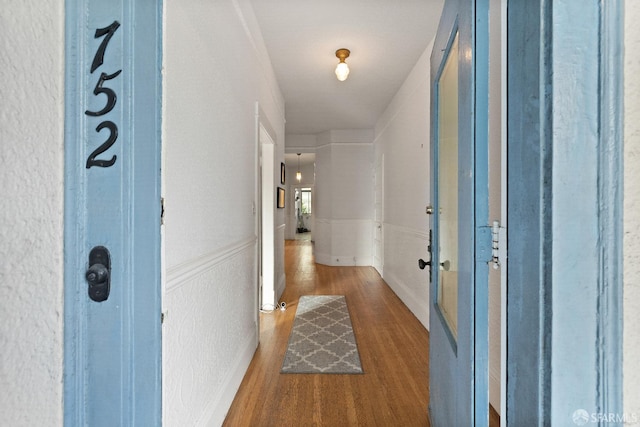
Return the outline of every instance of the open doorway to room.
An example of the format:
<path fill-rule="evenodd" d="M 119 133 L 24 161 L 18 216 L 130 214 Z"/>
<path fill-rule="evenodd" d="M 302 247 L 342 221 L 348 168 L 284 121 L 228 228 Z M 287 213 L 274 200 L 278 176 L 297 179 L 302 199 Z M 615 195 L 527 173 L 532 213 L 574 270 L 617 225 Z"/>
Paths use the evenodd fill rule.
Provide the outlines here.
<path fill-rule="evenodd" d="M 312 187 L 296 187 L 294 190 L 294 201 L 295 233 L 295 240 L 312 240 L 313 220 L 312 196 L 313 192 Z"/>
<path fill-rule="evenodd" d="M 372 127 L 370 136 L 342 126 L 328 130 L 307 128 L 311 120 L 302 121 L 294 128 L 300 114 L 309 103 L 304 97 L 298 107 L 290 108 L 295 103 L 291 90 L 287 111 L 285 162 L 289 170 L 286 175 L 297 179 L 288 179 L 287 239 L 295 239 L 309 230 L 318 236 L 313 254 L 320 264 L 334 265 L 364 259 L 367 264 L 371 258 L 380 275 L 419 317 L 428 319 L 429 309 L 428 275 L 418 275 L 414 259 L 429 247 L 429 233 L 424 231 L 426 203 L 418 202 L 427 198 L 429 179 L 422 179 L 420 186 L 414 183 L 427 175 L 429 157 L 425 143 L 431 128 L 424 125 L 424 109 L 428 111 L 431 92 L 427 80 L 430 72 L 422 73 L 425 61 L 421 61 L 403 85 L 402 90 Z M 487 335 L 489 365 L 491 381 L 484 393 L 493 407 L 500 411 L 502 371 L 501 346 L 503 341 L 501 323 L 502 270 L 492 268 L 491 273 L 491 301 L 489 309 L 493 316 L 483 332 Z M 502 7 L 507 1 L 492 0 L 482 5 L 484 15 L 490 2 L 492 31 L 490 45 L 481 55 L 491 54 L 492 89 L 501 88 L 502 26 Z M 485 133 L 494 132 L 491 148 L 491 172 L 497 172 L 497 184 L 501 183 L 500 166 L 501 154 L 501 91 L 495 90 L 491 93 L 492 108 Z M 318 213 L 317 227 L 305 221 L 302 190 L 314 176 L 306 173 L 300 152 L 315 151 L 318 158 L 318 193 L 312 193 L 311 215 Z M 501 188 L 494 185 L 491 189 L 491 220 L 505 221 L 501 217 Z M 260 3 L 256 2 L 258 19 L 267 35 L 270 28 L 282 30 L 283 22 L 271 27 L 273 14 L 271 8 L 262 14 Z M 367 255 L 362 257 L 353 241 L 367 241 Z M 351 196 L 365 193 L 367 197 L 364 203 L 353 203 L 358 198 Z M 278 53 L 284 50 L 274 48 L 273 64 L 279 64 Z M 332 110 L 343 112 L 350 109 L 341 103 L 339 110 L 332 106 Z M 268 45 L 284 39 L 267 37 Z M 422 57 L 428 60 L 430 52 L 425 50 Z M 291 83 L 298 80 L 291 78 L 281 80 Z M 370 182 L 373 174 L 375 179 L 373 189 Z M 366 231 L 355 234 L 354 229 Z M 363 147 L 371 143 L 371 150 Z"/>
<path fill-rule="evenodd" d="M 273 182 L 275 171 L 275 141 L 261 121 L 259 127 L 258 142 L 260 161 L 260 180 L 259 189 L 260 205 L 258 222 L 259 228 L 259 265 L 258 269 L 259 279 L 259 307 L 274 306 L 276 302 L 275 261 L 276 257 L 275 250 L 275 202 L 276 194 Z"/>
<path fill-rule="evenodd" d="M 285 240 L 303 240 L 314 241 L 315 223 L 315 208 L 317 204 L 315 189 L 315 153 L 286 153 L 285 158 L 287 182 L 286 225 Z"/>

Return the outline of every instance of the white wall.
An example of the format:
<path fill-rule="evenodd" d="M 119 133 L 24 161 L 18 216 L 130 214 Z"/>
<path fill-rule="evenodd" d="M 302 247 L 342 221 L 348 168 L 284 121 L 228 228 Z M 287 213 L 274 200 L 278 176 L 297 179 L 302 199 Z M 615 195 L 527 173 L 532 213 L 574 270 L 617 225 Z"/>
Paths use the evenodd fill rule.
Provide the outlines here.
<path fill-rule="evenodd" d="M 317 144 L 318 135 L 312 134 L 287 134 L 286 137 L 287 142 L 286 143 L 288 153 L 303 153 L 314 152 Z"/>
<path fill-rule="evenodd" d="M 430 44 L 422 55 L 404 83 L 376 124 L 375 131 L 375 158 L 379 159 L 384 154 L 384 239 L 384 279 L 427 329 L 429 316 L 429 285 L 428 270 L 418 270 L 418 259 L 427 257 L 429 221 L 424 208 L 429 204 L 430 186 L 430 56 L 432 45 Z"/>
<path fill-rule="evenodd" d="M 165 282 L 163 308 L 166 316 L 163 328 L 163 396 L 164 426 L 217 425 L 222 422 L 253 354 L 257 343 L 256 216 L 254 210 L 257 174 L 256 159 L 256 101 L 260 102 L 260 120 L 274 131 L 275 149 L 274 187 L 280 182 L 280 163 L 284 157 L 284 135 L 283 102 L 251 8 L 247 0 L 223 0 L 212 2 L 186 2 L 179 0 L 165 0 L 163 153 L 164 163 L 163 171 L 165 206 L 164 247 Z M 284 277 L 283 241 L 275 247 L 276 277 Z M 275 214 L 276 236 L 284 233 L 284 213 L 279 209 Z"/>
<path fill-rule="evenodd" d="M 321 262 L 317 258 L 317 254 L 329 254 L 325 257 L 331 260 L 332 235 L 329 221 L 332 215 L 332 184 L 331 175 L 332 171 L 331 167 L 332 149 L 332 145 L 326 145 L 316 150 L 316 170 L 315 215 L 315 228 L 314 232 L 315 238 L 314 252 L 316 255 L 316 262 Z"/>
<path fill-rule="evenodd" d="M 640 240 L 637 235 L 640 228 L 640 189 L 640 112 L 640 65 L 640 27 L 636 24 L 640 19 L 640 1 L 625 1 L 625 87 L 624 170 L 624 264 L 624 334 L 623 338 L 624 412 L 628 414 L 635 414 L 640 420 L 640 368 L 638 364 L 640 357 L 640 311 L 637 306 L 640 299 Z"/>
<path fill-rule="evenodd" d="M 32 1 L 7 0 L 2 2 L 0 21 L 0 96 L 0 198 L 2 204 L 0 216 L 0 426 L 27 426 L 62 425 L 63 413 L 62 399 L 63 355 L 63 151 L 64 109 L 64 2 L 53 0 Z"/>
<path fill-rule="evenodd" d="M 314 233 L 316 262 L 328 265 L 372 265 L 372 222 L 374 214 L 373 203 L 373 134 L 372 130 L 333 130 L 318 135 L 318 146 L 316 150 L 315 227 Z"/>

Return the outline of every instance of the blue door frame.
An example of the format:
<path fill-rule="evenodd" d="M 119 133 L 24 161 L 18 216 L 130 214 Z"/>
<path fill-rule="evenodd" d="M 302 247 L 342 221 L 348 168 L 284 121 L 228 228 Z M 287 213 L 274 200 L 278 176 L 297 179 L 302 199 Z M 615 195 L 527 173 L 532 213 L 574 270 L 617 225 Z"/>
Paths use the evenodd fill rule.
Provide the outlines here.
<path fill-rule="evenodd" d="M 65 45 L 65 239 L 64 243 L 65 285 L 64 423 L 69 426 L 161 425 L 161 291 L 160 236 L 161 202 L 160 194 L 162 2 L 153 0 L 66 0 Z M 91 262 L 96 269 L 89 275 L 90 251 L 99 246 L 107 248 L 109 254 Z M 94 290 L 100 288 L 102 293 L 91 292 L 88 280 L 94 281 Z M 106 295 L 106 275 L 110 278 L 110 293 Z"/>
<path fill-rule="evenodd" d="M 622 1 L 572 1 L 529 0 L 508 2 L 507 36 L 508 40 L 508 246 L 509 256 L 507 308 L 507 409 L 502 415 L 508 425 L 582 425 L 601 420 L 607 413 L 622 416 L 621 376 L 622 306 L 622 101 Z"/>

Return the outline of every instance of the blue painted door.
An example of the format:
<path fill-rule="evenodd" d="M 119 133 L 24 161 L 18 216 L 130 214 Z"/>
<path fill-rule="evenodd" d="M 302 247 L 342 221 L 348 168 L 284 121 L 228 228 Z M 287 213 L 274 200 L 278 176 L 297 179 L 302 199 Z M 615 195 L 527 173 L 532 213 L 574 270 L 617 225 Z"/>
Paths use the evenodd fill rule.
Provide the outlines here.
<path fill-rule="evenodd" d="M 161 205 L 160 190 L 160 153 L 162 4 L 154 0 L 66 0 L 65 188 L 65 344 L 64 411 L 65 426 L 102 426 L 161 425 L 161 323 L 160 238 Z"/>
<path fill-rule="evenodd" d="M 488 426 L 488 266 L 491 244 L 488 225 L 487 92 L 488 1 L 446 0 L 431 58 L 432 99 L 431 108 L 432 197 L 431 216 L 432 240 L 431 244 L 430 327 L 430 416 L 434 426 Z"/>

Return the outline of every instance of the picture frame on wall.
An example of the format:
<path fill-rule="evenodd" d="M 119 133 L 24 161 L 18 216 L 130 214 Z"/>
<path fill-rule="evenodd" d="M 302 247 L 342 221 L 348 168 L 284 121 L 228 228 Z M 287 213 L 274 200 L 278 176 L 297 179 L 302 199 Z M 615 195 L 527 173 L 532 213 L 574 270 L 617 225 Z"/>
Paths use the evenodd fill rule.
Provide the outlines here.
<path fill-rule="evenodd" d="M 278 186 L 277 191 L 277 208 L 281 209 L 285 207 L 285 189 Z"/>
<path fill-rule="evenodd" d="M 283 163 L 281 163 L 281 184 L 285 184 L 285 164 Z"/>

